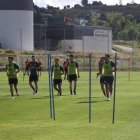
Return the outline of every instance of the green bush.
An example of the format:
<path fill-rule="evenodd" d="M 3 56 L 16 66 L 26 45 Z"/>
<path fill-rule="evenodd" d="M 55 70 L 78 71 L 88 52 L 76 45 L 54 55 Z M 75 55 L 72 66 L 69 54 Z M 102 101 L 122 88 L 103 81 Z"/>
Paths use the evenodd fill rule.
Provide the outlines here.
<path fill-rule="evenodd" d="M 15 54 L 15 51 L 13 50 L 5 50 L 5 53 L 11 54 Z"/>

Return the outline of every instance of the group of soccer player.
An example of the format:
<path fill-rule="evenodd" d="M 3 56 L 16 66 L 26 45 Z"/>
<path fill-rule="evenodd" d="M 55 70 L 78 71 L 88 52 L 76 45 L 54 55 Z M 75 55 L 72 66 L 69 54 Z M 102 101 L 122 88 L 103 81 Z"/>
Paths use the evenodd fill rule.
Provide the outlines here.
<path fill-rule="evenodd" d="M 64 79 L 66 79 L 69 81 L 70 85 L 69 84 L 70 91 L 70 95 L 74 94 L 75 96 L 76 94 L 76 87 L 77 79 L 80 78 L 79 71 L 79 65 L 74 59 L 74 55 L 69 55 L 69 58 L 66 58 L 66 61 L 65 61 L 62 66 L 59 62 L 59 58 L 55 58 L 54 61 L 54 65 L 52 65 L 51 72 L 53 78 L 53 82 L 54 88 L 58 93 L 57 95 L 62 96 L 62 91 L 61 87 L 62 83 L 62 76 L 64 73 Z M 42 63 L 41 63 L 38 58 L 38 63 L 35 59 L 35 56 L 32 56 L 30 61 L 27 59 L 25 63 L 25 69 L 24 76 L 27 75 L 29 76 L 29 84 L 32 90 L 33 90 L 33 94 L 37 94 L 38 92 L 38 79 L 40 75 L 41 77 L 41 67 Z M 14 88 L 16 92 L 16 96 L 19 96 L 18 87 L 17 89 L 18 81 L 17 75 L 20 71 L 20 70 L 19 66 L 15 63 L 14 62 L 14 58 L 11 56 L 9 56 L 8 59 L 8 63 L 6 66 L 6 70 L 11 94 L 13 100 L 14 98 Z M 74 87 L 72 87 L 72 83 L 74 82 Z"/>
<path fill-rule="evenodd" d="M 62 81 L 63 74 L 64 76 L 64 80 L 67 79 L 69 83 L 69 87 L 70 95 L 76 95 L 77 81 L 78 78 L 80 78 L 79 69 L 79 64 L 74 59 L 74 55 L 70 54 L 69 57 L 67 57 L 62 66 L 61 63 L 60 65 L 59 58 L 55 58 L 54 60 L 54 64 L 52 66 L 51 71 L 51 75 L 53 79 L 53 83 L 54 89 L 58 92 L 57 94 L 58 96 L 62 96 L 62 87 L 61 89 Z M 110 56 L 109 54 L 105 54 L 105 57 L 101 57 L 99 63 L 99 71 L 96 76 L 100 76 L 100 83 L 102 91 L 108 102 L 109 100 L 110 102 L 110 97 L 112 94 L 113 79 L 114 80 L 113 72 L 116 71 L 116 67 L 114 63 L 110 60 Z M 33 94 L 37 94 L 38 92 L 38 79 L 40 75 L 41 77 L 41 67 L 42 63 L 41 63 L 38 58 L 38 63 L 36 60 L 35 56 L 32 56 L 30 61 L 27 59 L 25 63 L 25 71 L 24 76 L 27 75 L 29 76 L 29 84 L 33 92 Z M 18 81 L 17 75 L 20 71 L 20 70 L 19 66 L 15 63 L 13 62 L 14 58 L 11 56 L 9 56 L 8 59 L 9 63 L 6 66 L 6 70 L 8 78 L 12 99 L 14 99 L 14 90 L 15 88 L 16 96 L 19 96 L 18 87 L 17 89 Z"/>
<path fill-rule="evenodd" d="M 79 70 L 79 66 L 78 61 L 77 63 L 74 59 L 74 55 L 70 54 L 72 55 L 69 55 L 69 58 L 66 58 L 66 62 L 65 60 L 62 66 L 59 62 L 59 58 L 55 58 L 55 62 L 53 66 L 52 64 L 51 74 L 52 73 L 54 88 L 58 93 L 57 94 L 58 96 L 62 96 L 62 91 L 61 87 L 62 83 L 62 76 L 64 73 L 64 80 L 67 79 L 70 84 L 69 83 L 70 95 L 74 95 L 72 94 L 76 95 L 77 81 L 78 78 L 80 78 Z"/>
<path fill-rule="evenodd" d="M 110 60 L 110 56 L 109 54 L 105 54 L 105 57 L 101 57 L 99 63 L 99 73 L 98 71 L 97 76 L 100 76 L 100 81 L 101 89 L 104 95 L 108 102 L 109 100 L 110 102 L 110 97 L 112 96 L 112 92 L 113 86 L 112 88 L 114 79 L 113 73 L 117 70 L 116 69 L 115 63 Z"/>
<path fill-rule="evenodd" d="M 38 90 L 38 83 L 37 85 L 39 75 L 41 70 L 41 61 L 40 63 L 38 59 L 38 63 L 35 59 L 35 56 L 32 56 L 30 63 L 27 57 L 27 59 L 25 63 L 25 68 L 24 77 L 27 74 L 29 77 L 29 84 L 33 91 L 33 94 L 37 94 Z M 18 82 L 18 78 L 17 76 L 20 71 L 20 67 L 14 62 L 14 58 L 11 56 L 9 56 L 8 59 L 8 64 L 6 66 L 6 70 L 9 84 L 10 88 L 10 92 L 11 92 L 12 99 L 14 99 L 14 88 L 16 92 L 16 96 L 19 96 L 18 87 L 17 88 Z M 33 83 L 34 81 L 34 85 Z"/>

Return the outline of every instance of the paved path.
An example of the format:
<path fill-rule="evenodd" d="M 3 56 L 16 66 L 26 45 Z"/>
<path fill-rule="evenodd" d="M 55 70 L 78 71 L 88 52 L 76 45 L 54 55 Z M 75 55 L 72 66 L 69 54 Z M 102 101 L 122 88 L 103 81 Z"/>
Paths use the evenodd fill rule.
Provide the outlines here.
<path fill-rule="evenodd" d="M 124 51 L 128 52 L 132 52 L 134 50 L 132 48 L 120 45 L 114 45 L 114 47 L 122 49 Z"/>

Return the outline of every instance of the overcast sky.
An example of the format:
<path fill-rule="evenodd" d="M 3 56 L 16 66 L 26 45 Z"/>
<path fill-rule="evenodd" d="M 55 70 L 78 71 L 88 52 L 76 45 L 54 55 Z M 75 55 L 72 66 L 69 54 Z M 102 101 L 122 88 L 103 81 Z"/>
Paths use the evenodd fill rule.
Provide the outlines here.
<path fill-rule="evenodd" d="M 72 7 L 76 4 L 81 4 L 81 0 L 33 0 L 34 3 L 40 7 L 46 7 L 48 5 L 52 6 L 57 7 L 63 8 L 64 6 L 69 5 Z M 92 3 L 92 1 L 100 1 L 104 4 L 111 5 L 119 4 L 119 1 L 121 0 L 88 0 L 88 3 Z M 122 0 L 122 4 L 124 5 L 128 3 L 131 3 L 133 1 L 138 4 L 140 4 L 140 0 Z"/>

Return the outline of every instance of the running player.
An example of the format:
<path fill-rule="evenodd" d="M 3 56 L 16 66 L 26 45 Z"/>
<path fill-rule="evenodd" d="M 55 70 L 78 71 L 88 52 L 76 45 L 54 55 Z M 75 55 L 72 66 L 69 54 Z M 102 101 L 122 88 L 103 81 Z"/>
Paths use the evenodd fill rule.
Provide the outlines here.
<path fill-rule="evenodd" d="M 57 92 L 58 90 L 58 96 L 62 96 L 62 91 L 61 87 L 62 83 L 62 76 L 64 73 L 64 71 L 62 65 L 59 64 L 59 58 L 55 58 L 55 63 L 56 64 L 52 65 L 52 68 L 51 72 L 52 70 L 52 75 L 54 84 L 54 88 Z"/>
<path fill-rule="evenodd" d="M 14 89 L 15 89 L 17 97 L 18 96 L 19 96 L 17 85 L 18 85 L 18 81 L 17 74 L 18 74 L 20 70 L 18 65 L 13 62 L 13 57 L 11 56 L 8 57 L 8 62 L 9 62 L 6 66 L 6 70 L 8 78 L 10 89 L 11 95 L 13 100 L 14 98 Z"/>
<path fill-rule="evenodd" d="M 33 94 L 37 94 L 38 90 L 38 63 L 35 59 L 35 56 L 32 56 L 32 61 L 30 62 L 29 63 L 28 76 L 29 74 L 29 84 L 33 91 Z M 34 86 L 33 84 L 34 81 Z"/>
<path fill-rule="evenodd" d="M 116 70 L 114 62 L 113 63 L 110 59 L 110 55 L 109 54 L 105 54 L 105 62 L 103 64 L 102 69 L 103 67 L 102 74 L 104 78 L 103 78 L 105 83 L 106 91 L 107 99 L 109 102 L 110 99 L 111 94 L 112 96 L 112 88 L 114 77 L 113 76 L 113 72 Z"/>
<path fill-rule="evenodd" d="M 69 59 L 67 57 L 63 64 L 64 74 L 64 80 L 67 79 L 67 75 L 68 69 Z"/>
<path fill-rule="evenodd" d="M 74 55 L 70 55 L 69 57 L 68 72 L 68 80 L 70 84 L 69 86 L 70 90 L 70 94 L 71 96 L 74 92 L 74 95 L 76 95 L 77 82 L 77 78 L 80 78 L 79 69 L 79 64 L 75 61 L 74 60 Z M 74 86 L 73 93 L 72 92 L 72 80 L 74 82 Z"/>
<path fill-rule="evenodd" d="M 101 89 L 105 97 L 106 97 L 105 89 L 105 85 L 102 73 L 102 68 L 105 58 L 106 57 L 101 57 L 99 63 L 98 64 L 99 68 L 99 72 L 97 73 L 97 77 L 100 76 L 100 83 Z"/>
<path fill-rule="evenodd" d="M 29 67 L 29 62 L 28 57 L 25 62 L 25 68 L 24 77 L 28 71 Z"/>
<path fill-rule="evenodd" d="M 42 68 L 41 69 L 42 65 L 42 64 L 40 60 L 38 58 L 38 76 L 41 76 L 41 72 Z"/>

